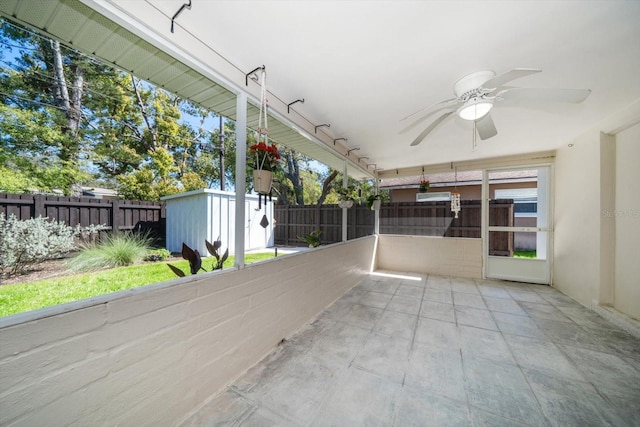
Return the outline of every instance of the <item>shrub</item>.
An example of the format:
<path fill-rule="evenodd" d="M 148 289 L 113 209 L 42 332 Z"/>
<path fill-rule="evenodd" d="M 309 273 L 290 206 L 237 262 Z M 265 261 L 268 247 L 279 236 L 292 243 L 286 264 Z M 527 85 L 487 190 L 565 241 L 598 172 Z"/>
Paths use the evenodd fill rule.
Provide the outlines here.
<path fill-rule="evenodd" d="M 170 257 L 171 256 L 171 252 L 164 248 L 159 248 L 161 249 L 150 250 L 144 258 L 144 261 L 150 261 L 152 262 L 163 261 Z"/>
<path fill-rule="evenodd" d="M 46 218 L 40 217 L 22 221 L 18 220 L 13 213 L 8 219 L 0 212 L 0 277 L 7 275 L 21 274 L 26 272 L 34 265 L 46 260 L 58 258 L 62 256 L 75 248 L 74 240 L 80 229 L 67 226 L 64 222 L 50 221 Z"/>
<path fill-rule="evenodd" d="M 320 235 L 322 234 L 322 230 L 315 230 L 305 236 L 297 236 L 299 240 L 309 245 L 310 248 L 314 248 L 317 247 L 321 244 Z"/>
<path fill-rule="evenodd" d="M 151 248 L 151 239 L 145 235 L 120 234 L 106 236 L 101 243 L 85 245 L 75 257 L 69 260 L 68 265 L 72 270 L 78 271 L 82 271 L 131 265 L 142 261 Z"/>

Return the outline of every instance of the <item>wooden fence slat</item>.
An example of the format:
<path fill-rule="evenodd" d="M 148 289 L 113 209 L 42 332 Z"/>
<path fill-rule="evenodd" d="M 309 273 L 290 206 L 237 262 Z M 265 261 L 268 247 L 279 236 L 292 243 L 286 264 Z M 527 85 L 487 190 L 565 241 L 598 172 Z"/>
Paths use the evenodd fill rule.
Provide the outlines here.
<path fill-rule="evenodd" d="M 143 201 L 128 201 L 37 195 L 20 195 L 0 193 L 0 213 L 4 213 L 7 218 L 13 214 L 20 220 L 24 220 L 40 216 L 47 217 L 51 220 L 61 221 L 72 227 L 79 225 L 85 227 L 92 225 L 105 225 L 116 233 L 122 230 L 131 230 L 136 229 L 152 231 L 159 240 L 164 240 L 165 234 L 166 204 Z"/>

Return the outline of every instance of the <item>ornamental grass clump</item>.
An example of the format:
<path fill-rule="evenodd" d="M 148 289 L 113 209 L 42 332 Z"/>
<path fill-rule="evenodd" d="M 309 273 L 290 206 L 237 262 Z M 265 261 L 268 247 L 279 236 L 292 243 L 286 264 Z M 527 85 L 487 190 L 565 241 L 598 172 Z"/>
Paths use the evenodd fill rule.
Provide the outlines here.
<path fill-rule="evenodd" d="M 143 261 L 145 257 L 151 249 L 152 240 L 147 235 L 121 234 L 116 235 L 110 235 L 106 237 L 99 243 L 84 246 L 77 256 L 69 260 L 68 265 L 71 270 L 78 271 L 84 271 L 132 265 Z"/>

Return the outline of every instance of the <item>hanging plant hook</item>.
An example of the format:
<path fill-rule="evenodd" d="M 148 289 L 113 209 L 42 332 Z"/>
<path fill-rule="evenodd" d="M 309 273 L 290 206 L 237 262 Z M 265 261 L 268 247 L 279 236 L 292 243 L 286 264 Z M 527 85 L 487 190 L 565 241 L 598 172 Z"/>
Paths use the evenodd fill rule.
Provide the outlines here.
<path fill-rule="evenodd" d="M 328 124 L 321 124 L 316 126 L 315 125 L 314 133 L 317 133 L 318 128 L 323 127 L 329 127 L 332 125 Z"/>
<path fill-rule="evenodd" d="M 305 101 L 303 97 L 302 99 L 298 99 L 288 104 L 287 105 L 287 111 L 288 115 L 290 113 L 290 109 L 291 105 L 292 105 L 299 102 L 302 103 L 306 102 Z"/>
<path fill-rule="evenodd" d="M 266 70 L 265 64 L 261 66 L 257 67 L 250 72 L 245 75 L 245 85 L 248 86 L 248 81 L 250 76 L 253 76 L 252 79 L 253 80 L 257 82 L 259 79 L 259 78 L 256 73 L 257 71 L 262 70 Z"/>
<path fill-rule="evenodd" d="M 192 0 L 189 0 L 188 3 L 184 3 L 173 16 L 171 19 L 171 33 L 174 33 L 174 24 L 175 20 L 182 12 L 185 8 L 190 9 L 191 9 L 192 4 Z"/>

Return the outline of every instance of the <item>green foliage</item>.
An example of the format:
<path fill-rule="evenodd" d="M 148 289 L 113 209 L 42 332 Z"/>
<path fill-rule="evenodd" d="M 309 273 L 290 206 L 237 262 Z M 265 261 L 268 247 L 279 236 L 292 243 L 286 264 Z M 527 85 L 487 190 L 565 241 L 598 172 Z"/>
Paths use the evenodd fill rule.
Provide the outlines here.
<path fill-rule="evenodd" d="M 157 200 L 159 197 L 153 186 L 153 171 L 149 168 L 146 167 L 127 175 L 122 175 L 117 177 L 120 187 L 119 193 L 124 199 L 133 200 Z"/>
<path fill-rule="evenodd" d="M 13 193 L 24 193 L 29 192 L 31 188 L 36 188 L 35 184 L 32 180 L 30 176 L 20 171 L 14 171 L 0 165 L 0 192 Z"/>
<path fill-rule="evenodd" d="M 367 206 L 369 209 L 373 209 L 373 206 L 376 201 L 381 200 L 381 196 L 377 194 L 371 194 L 367 197 L 366 202 L 367 200 Z"/>
<path fill-rule="evenodd" d="M 320 245 L 321 243 L 320 236 L 322 232 L 321 230 L 316 230 L 302 237 L 301 236 L 297 236 L 298 239 L 303 242 L 307 244 L 311 247 L 316 247 Z"/>
<path fill-rule="evenodd" d="M 0 213 L 0 277 L 25 273 L 35 265 L 45 260 L 58 258 L 75 248 L 74 239 L 78 234 L 80 230 L 69 227 L 63 222 L 49 221 L 45 218 L 40 217 L 23 221 L 18 220 L 15 215 L 5 218 L 4 213 Z"/>
<path fill-rule="evenodd" d="M 152 250 L 148 252 L 145 256 L 143 260 L 145 261 L 154 262 L 163 261 L 170 257 L 172 253 L 165 248 L 160 248 L 158 249 Z"/>
<path fill-rule="evenodd" d="M 181 177 L 181 181 L 182 185 L 184 191 L 191 191 L 200 189 L 207 188 L 207 183 L 197 174 L 193 172 L 187 172 Z"/>
<path fill-rule="evenodd" d="M 109 235 L 100 243 L 91 245 L 87 245 L 73 258 L 69 260 L 68 265 L 72 271 L 83 271 L 131 265 L 142 261 L 150 250 L 151 246 L 151 239 L 145 235 L 123 234 Z"/>
<path fill-rule="evenodd" d="M 342 201 L 354 201 L 354 202 L 359 200 L 357 187 L 354 185 L 350 185 L 346 187 L 339 187 L 335 190 L 338 195 L 338 199 Z"/>

